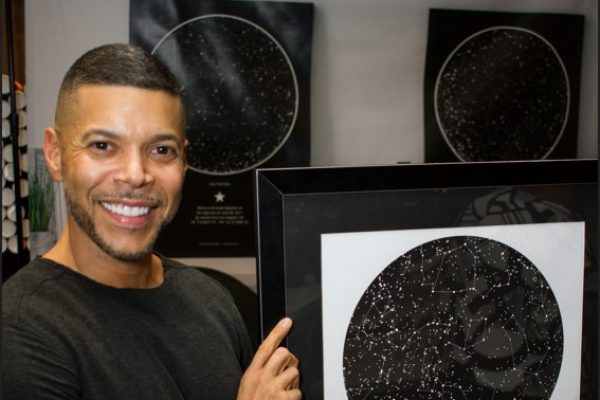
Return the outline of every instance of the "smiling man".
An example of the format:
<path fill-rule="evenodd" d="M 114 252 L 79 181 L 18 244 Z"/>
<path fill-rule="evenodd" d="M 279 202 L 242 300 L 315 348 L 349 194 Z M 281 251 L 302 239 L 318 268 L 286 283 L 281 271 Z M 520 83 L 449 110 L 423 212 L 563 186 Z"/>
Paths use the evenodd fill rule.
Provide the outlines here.
<path fill-rule="evenodd" d="M 47 164 L 53 179 L 63 182 L 68 213 L 65 228 L 57 244 L 44 256 L 32 261 L 3 285 L 2 390 L 4 399 L 300 399 L 298 361 L 288 350 L 278 346 L 292 325 L 290 319 L 284 319 L 262 343 L 253 359 L 247 332 L 231 298 L 221 286 L 194 268 L 188 267 L 153 252 L 153 245 L 162 227 L 171 221 L 178 208 L 186 167 L 186 146 L 184 112 L 178 84 L 168 70 L 155 58 L 139 49 L 125 44 L 112 44 L 94 49 L 80 57 L 65 75 L 58 98 L 54 127 L 46 129 L 44 147 Z"/>
<path fill-rule="evenodd" d="M 68 214 L 67 231 L 46 257 L 59 261 L 91 278 L 116 287 L 143 287 L 152 282 L 156 285 L 163 279 L 158 257 L 150 251 L 162 226 L 172 219 L 179 203 L 185 168 L 185 138 L 183 134 L 182 106 L 179 97 L 164 91 L 151 90 L 128 86 L 85 84 L 71 93 L 60 94 L 55 128 L 48 128 L 45 133 L 45 147 L 48 166 L 53 178 L 64 182 Z M 95 263 L 78 262 L 78 257 L 86 257 Z"/>

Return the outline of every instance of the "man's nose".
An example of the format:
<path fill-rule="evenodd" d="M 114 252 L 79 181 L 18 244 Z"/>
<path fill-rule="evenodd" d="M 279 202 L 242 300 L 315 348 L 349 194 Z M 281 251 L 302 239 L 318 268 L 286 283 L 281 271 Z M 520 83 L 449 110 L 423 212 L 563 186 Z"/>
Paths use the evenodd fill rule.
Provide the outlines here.
<path fill-rule="evenodd" d="M 118 171 L 115 177 L 116 181 L 122 184 L 126 184 L 132 187 L 140 187 L 150 183 L 153 179 L 148 169 L 148 161 L 149 161 L 141 151 L 132 150 L 124 154 Z"/>

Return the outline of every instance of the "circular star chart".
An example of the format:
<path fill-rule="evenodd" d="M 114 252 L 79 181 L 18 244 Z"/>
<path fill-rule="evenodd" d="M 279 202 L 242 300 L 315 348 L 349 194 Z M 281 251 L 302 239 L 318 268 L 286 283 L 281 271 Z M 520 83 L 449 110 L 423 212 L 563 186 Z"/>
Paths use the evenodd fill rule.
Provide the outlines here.
<path fill-rule="evenodd" d="M 343 373 L 347 395 L 350 400 L 434 399 L 487 400 L 550 399 L 562 365 L 563 344 L 563 329 L 558 303 L 548 283 L 537 268 L 518 251 L 500 242 L 476 236 L 453 236 L 430 241 L 408 251 L 385 268 L 368 287 L 355 309 L 346 333 L 343 355 Z"/>
<path fill-rule="evenodd" d="M 434 91 L 434 107 L 438 126 L 446 142 L 456 157 L 463 161 L 481 161 L 543 159 L 549 156 L 561 139 L 567 120 L 570 103 L 568 74 L 560 56 L 549 42 L 537 33 L 522 28 L 501 26 L 490 28 L 471 35 L 456 47 L 445 61 L 438 75 Z"/>
<path fill-rule="evenodd" d="M 159 41 L 152 52 L 167 65 L 183 86 L 183 95 L 186 112 L 186 129 L 190 146 L 188 153 L 188 164 L 192 170 L 210 175 L 230 175 L 250 170 L 270 159 L 286 142 L 296 121 L 299 97 L 297 79 L 290 60 L 281 45 L 265 30 L 253 22 L 234 16 L 218 14 L 211 14 L 188 20 L 174 28 Z"/>

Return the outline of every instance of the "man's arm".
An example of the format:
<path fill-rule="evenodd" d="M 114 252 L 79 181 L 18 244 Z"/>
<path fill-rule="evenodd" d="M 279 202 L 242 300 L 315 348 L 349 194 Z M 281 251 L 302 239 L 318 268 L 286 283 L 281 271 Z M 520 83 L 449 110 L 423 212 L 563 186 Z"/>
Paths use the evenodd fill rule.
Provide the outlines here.
<path fill-rule="evenodd" d="M 7 320 L 3 320 L 2 333 L 2 399 L 9 400 L 33 399 L 56 400 L 79 399 L 79 388 L 76 374 L 63 359 L 56 346 L 46 344 L 34 330 L 14 325 Z"/>
<path fill-rule="evenodd" d="M 299 380 L 298 359 L 287 349 L 279 346 L 281 342 L 287 335 L 291 329 L 292 321 L 288 318 L 284 318 L 272 330 L 259 347 L 251 363 L 242 377 L 236 400 L 300 400 L 302 395 L 299 386 Z"/>

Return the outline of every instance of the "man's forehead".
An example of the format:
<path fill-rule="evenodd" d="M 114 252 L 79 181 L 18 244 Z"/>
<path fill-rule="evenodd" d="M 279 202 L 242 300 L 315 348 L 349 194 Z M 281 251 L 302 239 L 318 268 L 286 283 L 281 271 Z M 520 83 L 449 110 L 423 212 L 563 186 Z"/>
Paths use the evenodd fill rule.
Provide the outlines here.
<path fill-rule="evenodd" d="M 64 93 L 57 109 L 57 128 L 80 122 L 82 118 L 91 118 L 95 115 L 94 111 L 106 108 L 106 112 L 101 112 L 96 115 L 109 115 L 114 114 L 116 119 L 125 108 L 139 106 L 144 107 L 148 104 L 154 104 L 155 111 L 163 107 L 169 111 L 165 114 L 153 112 L 143 114 L 143 120 L 150 119 L 159 115 L 166 115 L 170 117 L 180 117 L 177 122 L 180 134 L 185 140 L 184 111 L 182 101 L 180 97 L 162 90 L 142 88 L 126 85 L 81 84 L 72 88 L 69 93 Z M 141 101 L 140 99 L 147 95 L 156 98 L 156 94 L 160 95 L 159 100 L 153 102 Z M 118 106 L 121 102 L 123 107 Z"/>
<path fill-rule="evenodd" d="M 140 105 L 145 105 L 146 101 L 142 102 L 136 100 L 145 96 L 157 98 L 159 96 L 160 101 L 151 103 L 157 107 L 176 108 L 183 113 L 184 107 L 181 97 L 162 90 L 142 88 L 134 86 L 122 85 L 88 84 L 82 84 L 75 87 L 67 93 L 63 93 L 59 102 L 59 107 L 58 112 L 72 112 L 80 106 L 90 106 L 97 107 L 115 102 L 120 102 L 127 106 Z M 128 102 L 132 99 L 136 101 Z M 167 101 L 162 100 L 167 99 Z"/>

